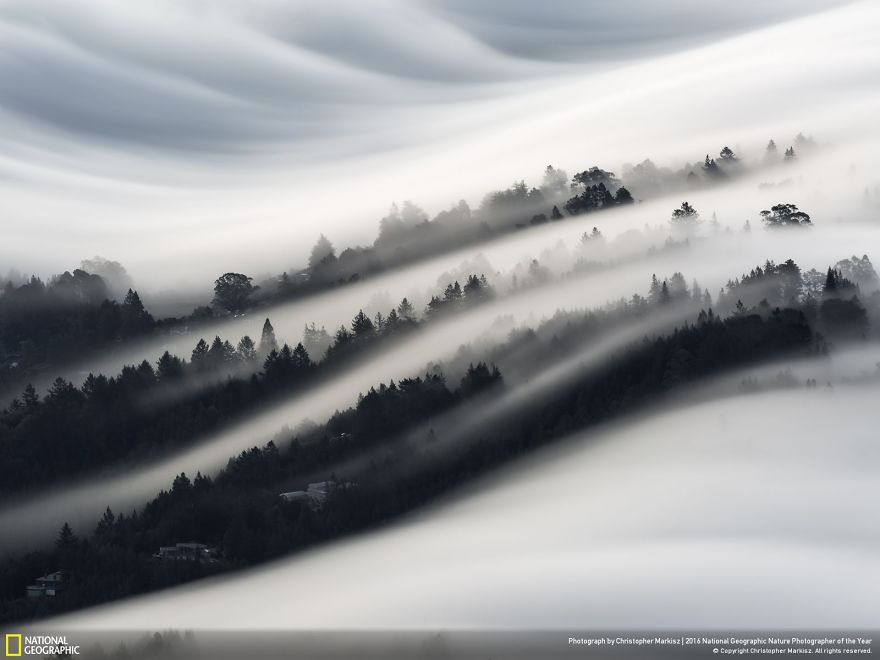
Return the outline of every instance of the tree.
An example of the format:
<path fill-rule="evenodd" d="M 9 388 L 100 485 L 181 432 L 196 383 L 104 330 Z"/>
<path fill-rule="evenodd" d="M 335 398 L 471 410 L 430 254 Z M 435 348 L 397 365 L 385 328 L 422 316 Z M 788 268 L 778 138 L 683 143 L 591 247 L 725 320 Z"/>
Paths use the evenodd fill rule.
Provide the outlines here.
<path fill-rule="evenodd" d="M 789 147 L 784 154 L 784 162 L 790 162 L 796 159 L 796 155 L 795 151 L 793 147 Z"/>
<path fill-rule="evenodd" d="M 247 335 L 245 335 L 240 340 L 237 347 L 237 353 L 239 358 L 244 362 L 249 364 L 254 362 L 257 357 L 257 352 L 255 344 L 251 338 Z"/>
<path fill-rule="evenodd" d="M 157 362 L 157 372 L 160 380 L 166 381 L 175 379 L 183 375 L 183 362 L 177 357 L 172 355 L 166 350 Z"/>
<path fill-rule="evenodd" d="M 689 296 L 688 288 L 684 276 L 679 272 L 675 272 L 670 278 L 668 282 L 668 290 L 670 295 L 673 300 L 683 299 Z"/>
<path fill-rule="evenodd" d="M 306 348 L 299 342 L 292 352 L 292 360 L 293 368 L 298 372 L 305 372 L 312 366 L 312 362 Z"/>
<path fill-rule="evenodd" d="M 723 162 L 728 164 L 732 164 L 738 161 L 738 159 L 732 150 L 728 146 L 724 146 L 720 152 L 720 157 Z"/>
<path fill-rule="evenodd" d="M 362 310 L 359 310 L 358 314 L 356 314 L 351 323 L 352 334 L 356 337 L 363 337 L 372 334 L 375 329 L 373 322 L 370 319 Z"/>
<path fill-rule="evenodd" d="M 554 205 L 551 211 L 551 220 L 555 221 L 562 220 L 564 216 L 560 211 L 557 205 Z"/>
<path fill-rule="evenodd" d="M 765 154 L 765 160 L 769 162 L 775 162 L 778 157 L 778 151 L 777 146 L 774 140 L 770 139 L 766 147 Z"/>
<path fill-rule="evenodd" d="M 132 288 L 132 280 L 121 263 L 109 260 L 99 256 L 96 256 L 91 259 L 83 260 L 80 265 L 81 270 L 91 274 L 99 276 L 106 284 L 113 296 L 117 299 L 128 289 Z"/>
<path fill-rule="evenodd" d="M 724 177 L 724 173 L 714 159 L 710 159 L 708 153 L 702 166 L 703 171 L 708 177 L 716 179 Z"/>
<path fill-rule="evenodd" d="M 227 272 L 215 281 L 213 303 L 231 313 L 239 312 L 249 306 L 251 297 L 259 287 L 250 284 L 253 279 L 243 274 Z"/>
<path fill-rule="evenodd" d="M 319 330 L 314 322 L 310 324 L 305 325 L 302 344 L 311 356 L 315 356 L 319 359 L 323 357 L 329 347 L 332 343 L 332 339 L 323 325 Z"/>
<path fill-rule="evenodd" d="M 139 314 L 143 313 L 145 310 L 142 302 L 137 292 L 129 288 L 124 299 L 123 305 L 130 308 L 134 313 Z"/>
<path fill-rule="evenodd" d="M 606 188 L 610 189 L 619 187 L 621 183 L 615 176 L 613 172 L 603 170 L 597 166 L 593 166 L 588 170 L 577 173 L 572 177 L 572 181 L 571 188 L 575 190 L 580 189 L 586 189 L 592 186 L 602 184 Z"/>
<path fill-rule="evenodd" d="M 555 168 L 549 164 L 545 169 L 541 186 L 541 190 L 547 194 L 554 195 L 560 195 L 566 192 L 568 180 L 568 176 L 565 170 Z"/>
<path fill-rule="evenodd" d="M 308 262 L 308 269 L 313 272 L 323 265 L 329 264 L 336 260 L 335 250 L 331 242 L 327 239 L 325 235 L 321 234 L 316 243 L 311 250 Z"/>
<path fill-rule="evenodd" d="M 659 298 L 659 302 L 664 305 L 670 303 L 672 299 L 670 293 L 667 281 L 664 278 L 661 288 Z"/>
<path fill-rule="evenodd" d="M 192 352 L 191 357 L 191 364 L 198 369 L 204 369 L 207 365 L 209 347 L 203 338 L 200 338 Z"/>
<path fill-rule="evenodd" d="M 614 198 L 616 204 L 621 205 L 632 204 L 634 201 L 632 195 L 626 187 L 622 186 L 616 191 Z"/>
<path fill-rule="evenodd" d="M 788 203 L 773 205 L 770 210 L 762 210 L 760 213 L 762 220 L 767 228 L 774 228 L 797 227 L 810 226 L 811 222 L 809 214 L 799 210 L 797 206 L 793 204 Z"/>
<path fill-rule="evenodd" d="M 491 369 L 484 362 L 480 362 L 475 366 L 472 362 L 469 366 L 460 383 L 459 392 L 464 397 L 469 397 L 488 388 L 500 383 L 502 379 L 500 372 L 494 364 Z"/>
<path fill-rule="evenodd" d="M 680 207 L 674 210 L 671 215 L 670 222 L 673 226 L 677 226 L 687 228 L 693 228 L 697 226 L 700 221 L 700 216 L 695 208 L 685 200 Z"/>
<path fill-rule="evenodd" d="M 27 410 L 32 410 L 36 408 L 39 403 L 39 397 L 33 385 L 29 383 L 25 388 L 22 397 L 24 405 Z"/>
<path fill-rule="evenodd" d="M 654 304 L 660 302 L 661 289 L 660 284 L 656 275 L 657 274 L 652 274 L 651 285 L 650 283 L 648 299 L 650 303 Z"/>
<path fill-rule="evenodd" d="M 55 544 L 59 551 L 66 552 L 75 548 L 77 542 L 77 538 L 74 534 L 70 526 L 67 522 L 64 522 L 57 538 Z"/>
<path fill-rule="evenodd" d="M 278 346 L 273 327 L 268 317 L 267 316 L 262 329 L 259 350 L 260 355 L 267 356 L 272 350 L 277 350 Z"/>
<path fill-rule="evenodd" d="M 444 292 L 444 301 L 453 304 L 460 302 L 463 296 L 463 291 L 457 279 L 453 284 L 448 284 Z"/>
<path fill-rule="evenodd" d="M 778 266 L 777 271 L 781 280 L 781 297 L 784 304 L 789 305 L 795 305 L 799 299 L 803 283 L 800 267 L 790 258 Z"/>
<path fill-rule="evenodd" d="M 415 319 L 415 310 L 413 306 L 405 296 L 401 301 L 401 302 L 398 306 L 397 311 L 401 318 L 408 321 L 411 321 Z"/>

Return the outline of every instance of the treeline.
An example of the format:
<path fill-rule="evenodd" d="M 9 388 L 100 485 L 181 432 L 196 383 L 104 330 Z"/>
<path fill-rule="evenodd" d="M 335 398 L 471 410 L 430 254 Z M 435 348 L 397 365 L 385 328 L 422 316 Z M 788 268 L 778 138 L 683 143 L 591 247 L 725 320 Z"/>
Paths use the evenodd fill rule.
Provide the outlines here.
<path fill-rule="evenodd" d="M 46 283 L 35 277 L 17 286 L 8 281 L 0 294 L 0 387 L 14 374 L 63 363 L 74 356 L 110 343 L 144 335 L 153 331 L 155 324 L 153 317 L 146 311 L 137 293 L 129 289 L 121 304 L 108 299 L 106 284 L 101 277 L 76 269 L 72 273 L 66 272 Z"/>
<path fill-rule="evenodd" d="M 80 388 L 59 377 L 42 398 L 31 384 L 0 413 L 0 465 L 4 465 L 5 477 L 0 483 L 0 494 L 10 494 L 111 466 L 123 460 L 140 460 L 182 447 L 240 417 L 333 373 L 349 359 L 390 344 L 435 317 L 487 301 L 494 295 L 484 276 L 470 275 L 462 288 L 457 281 L 449 284 L 442 297 L 434 297 L 421 321 L 411 303 L 405 298 L 385 315 L 378 313 L 372 320 L 360 309 L 348 327 L 340 326 L 332 337 L 313 323 L 305 328 L 304 340 L 292 347 L 286 343 L 279 346 L 272 323 L 266 318 L 258 344 L 246 335 L 235 345 L 216 336 L 211 344 L 200 338 L 188 361 L 165 352 L 154 366 L 145 360 L 136 366 L 125 366 L 117 376 L 89 375 Z"/>
<path fill-rule="evenodd" d="M 800 309 L 775 309 L 767 316 L 753 312 L 722 319 L 707 309 L 697 320 L 665 336 L 638 342 L 612 356 L 602 368 L 585 371 L 552 397 L 538 397 L 487 426 L 478 424 L 470 436 L 444 446 L 442 430 L 436 435 L 429 421 L 480 396 L 495 396 L 502 374 L 482 362 L 471 366 L 454 392 L 439 374 L 382 385 L 364 394 L 353 408 L 337 413 L 327 424 L 305 432 L 279 448 L 275 443 L 240 453 L 216 478 L 177 476 L 170 491 L 161 493 L 140 511 L 123 517 L 108 511 L 99 527 L 85 538 L 71 540 L 71 530 L 64 530 L 56 547 L 7 561 L 0 572 L 1 618 L 21 618 L 79 607 L 219 571 L 251 565 L 343 535 L 378 526 L 524 453 L 644 404 L 663 405 L 664 394 L 701 378 L 760 360 L 822 350 Z M 215 564 L 168 567 L 150 558 L 157 547 L 191 539 L 219 547 L 223 559 Z M 557 356 L 587 328 L 566 323 L 550 339 L 534 334 L 513 337 L 510 351 L 529 350 L 532 356 Z M 24 585 L 37 574 L 60 567 L 68 571 L 70 590 L 52 601 L 32 603 L 22 598 Z M 279 497 L 279 493 L 304 486 L 309 479 L 327 479 L 337 485 L 320 508 Z M 396 440 L 406 431 L 420 427 L 427 429 L 422 441 L 401 446 Z M 367 455 L 371 460 L 347 463 L 348 458 Z"/>
<path fill-rule="evenodd" d="M 303 471 L 333 462 L 352 448 L 352 438 L 356 433 L 358 443 L 374 443 L 428 417 L 446 411 L 461 401 L 500 383 L 500 373 L 481 364 L 472 368 L 455 391 L 450 389 L 442 375 L 434 374 L 380 386 L 360 398 L 356 407 L 336 415 L 326 428 L 334 428 L 334 437 L 302 445 L 295 442 L 281 452 L 273 443 L 241 453 L 214 479 L 198 475 L 192 480 L 183 474 L 140 511 L 116 515 L 109 508 L 93 533 L 81 539 L 65 524 L 52 548 L 5 560 L 0 567 L 0 620 L 19 620 L 42 616 L 157 589 L 229 569 L 255 564 L 336 536 L 365 523 L 347 502 L 357 500 L 357 488 L 337 489 L 320 511 L 301 502 L 287 502 L 278 493 L 295 485 Z M 220 562 L 162 562 L 151 557 L 162 545 L 172 545 L 182 539 L 208 541 L 223 551 Z M 51 568 L 66 571 L 65 591 L 53 599 L 28 600 L 21 597 L 26 585 Z"/>
<path fill-rule="evenodd" d="M 145 311 L 135 290 L 121 296 L 131 281 L 121 264 L 97 258 L 83 262 L 83 268 L 55 277 L 47 284 L 35 277 L 17 284 L 9 278 L 0 292 L 0 389 L 27 374 L 60 364 L 75 355 L 150 332 L 181 326 L 194 326 L 227 314 L 236 314 L 258 306 L 315 293 L 396 267 L 530 226 L 632 203 L 635 195 L 648 196 L 656 192 L 666 193 L 711 183 L 742 171 L 745 166 L 728 146 L 722 149 L 717 160 L 706 157 L 705 162 L 689 164 L 677 171 L 656 167 L 649 159 L 635 166 L 626 166 L 621 180 L 614 173 L 595 166 L 570 176 L 563 170 L 547 166 L 541 185 L 532 188 L 520 180 L 507 189 L 489 192 L 475 211 L 462 201 L 431 219 L 411 201 L 393 209 L 380 221 L 378 236 L 371 246 L 345 248 L 339 255 L 323 234 L 313 248 L 306 267 L 289 270 L 256 286 L 249 275 L 227 272 L 215 280 L 213 304 L 196 307 L 189 316 L 156 321 Z M 813 139 L 799 135 L 795 142 L 800 150 L 813 148 Z M 775 142 L 770 141 L 764 163 L 776 162 Z M 118 304 L 107 291 L 108 283 L 124 302 Z M 794 147 L 788 147 L 784 160 L 794 160 Z"/>
<path fill-rule="evenodd" d="M 388 269 L 528 227 L 605 209 L 628 205 L 638 199 L 713 185 L 743 174 L 752 167 L 725 145 L 715 159 L 706 154 L 705 159 L 687 164 L 679 170 L 658 167 L 648 159 L 634 166 L 625 165 L 621 179 L 610 171 L 594 166 L 571 176 L 564 170 L 548 165 L 539 186 L 528 186 L 523 179 L 507 188 L 486 193 L 477 209 L 473 209 L 463 200 L 431 218 L 413 202 L 405 201 L 400 207 L 393 205 L 389 213 L 380 220 L 378 235 L 371 246 L 346 248 L 338 253 L 330 241 L 322 234 L 312 249 L 306 267 L 287 271 L 255 288 L 252 304 L 259 300 L 289 299 L 352 282 Z M 771 139 L 757 166 L 771 166 L 779 162 L 793 162 L 796 158 L 795 145 L 804 152 L 816 147 L 813 138 L 798 134 L 783 156 L 777 154 L 776 143 Z"/>

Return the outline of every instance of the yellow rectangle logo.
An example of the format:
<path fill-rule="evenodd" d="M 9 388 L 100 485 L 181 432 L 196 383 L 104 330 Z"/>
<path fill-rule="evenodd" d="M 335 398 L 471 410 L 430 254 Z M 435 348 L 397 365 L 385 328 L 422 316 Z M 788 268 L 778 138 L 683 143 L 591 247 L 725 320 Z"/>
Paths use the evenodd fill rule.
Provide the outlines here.
<path fill-rule="evenodd" d="M 6 657 L 18 657 L 22 656 L 22 634 L 13 634 L 7 633 L 5 636 L 5 653 Z M 17 642 L 16 644 L 12 644 L 11 642 Z"/>

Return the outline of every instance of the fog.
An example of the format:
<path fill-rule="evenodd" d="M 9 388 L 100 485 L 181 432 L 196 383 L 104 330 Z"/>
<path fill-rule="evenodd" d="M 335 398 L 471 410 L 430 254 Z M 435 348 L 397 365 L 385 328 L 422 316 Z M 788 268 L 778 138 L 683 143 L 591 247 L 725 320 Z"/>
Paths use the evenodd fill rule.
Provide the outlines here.
<path fill-rule="evenodd" d="M 0 248 L 0 265 L 45 275 L 97 254 L 123 262 L 143 290 L 184 289 L 203 291 L 221 271 L 278 272 L 302 260 L 320 230 L 340 245 L 373 240 L 376 222 L 395 199 L 412 198 L 433 214 L 462 197 L 475 204 L 484 192 L 523 177 L 536 179 L 546 162 L 575 171 L 597 163 L 609 169 L 650 157 L 660 164 L 694 160 L 728 142 L 754 151 L 775 135 L 780 143 L 802 129 L 836 145 L 863 144 L 877 109 L 876 6 L 872 3 L 748 3 L 721 11 L 684 0 L 661 11 L 605 4 L 600 14 L 571 6 L 553 17 L 525 8 L 511 13 L 499 3 L 379 3 L 375 14 L 356 3 L 249 4 L 247 11 L 233 3 L 158 3 L 124 8 L 95 0 L 71 8 L 47 2 L 7 2 L 0 15 L 4 42 L 2 120 L 7 135 L 0 160 L 4 240 Z M 613 34 L 618 48 L 582 36 L 585 30 Z M 784 43 L 809 44 L 796 53 Z"/>
<path fill-rule="evenodd" d="M 485 306 L 447 321 L 433 322 L 428 329 L 398 342 L 392 349 L 372 353 L 338 375 L 329 379 L 201 440 L 190 449 L 177 452 L 161 460 L 120 470 L 109 468 L 105 476 L 93 475 L 32 494 L 11 498 L 0 507 L 0 526 L 17 531 L 0 539 L 0 550 L 18 549 L 49 540 L 64 522 L 90 530 L 107 506 L 118 511 L 126 511 L 142 504 L 162 489 L 167 489 L 175 476 L 182 472 L 212 474 L 227 464 L 228 459 L 253 446 L 263 446 L 284 428 L 293 429 L 306 420 L 325 422 L 334 411 L 356 404 L 358 394 L 379 383 L 423 373 L 429 357 L 448 358 L 466 339 L 487 329 L 498 313 L 499 304 Z M 585 367 L 599 363 L 607 352 L 624 347 L 640 337 L 670 326 L 675 321 L 692 316 L 692 309 L 675 309 L 637 322 L 587 348 L 578 364 Z M 504 311 L 524 318 L 554 312 L 556 303 L 538 290 L 502 302 Z M 551 366 L 534 365 L 536 376 L 544 369 L 549 373 L 536 383 L 540 387 L 557 386 L 568 374 L 571 365 Z M 569 282 L 559 288 L 562 293 L 574 294 L 580 283 Z"/>
<path fill-rule="evenodd" d="M 880 613 L 880 600 L 868 575 L 877 575 L 880 528 L 873 513 L 880 457 L 874 437 L 875 387 L 862 387 L 840 395 L 824 390 L 803 390 L 730 398 L 672 410 L 576 437 L 564 445 L 520 463 L 463 498 L 413 516 L 404 523 L 257 570 L 52 620 L 46 625 L 74 629 L 163 629 L 506 628 L 564 628 L 590 622 L 591 628 L 800 628 L 871 627 Z M 269 592 L 290 594 L 283 599 L 265 597 Z"/>
<path fill-rule="evenodd" d="M 695 321 L 706 300 L 622 315 L 546 358 L 517 352 L 515 331 L 538 329 L 558 312 L 609 311 L 676 272 L 716 297 L 726 283 L 770 259 L 820 271 L 854 255 L 880 260 L 880 40 L 880 4 L 867 1 L 808 0 L 723 6 L 684 0 L 649 6 L 635 0 L 561 1 L 552 8 L 498 0 L 158 1 L 128 6 L 104 0 L 78 0 L 75 4 L 14 0 L 0 9 L 0 277 L 11 269 L 47 277 L 95 255 L 121 262 L 154 314 L 210 303 L 213 279 L 230 270 L 265 279 L 304 265 L 319 233 L 327 235 L 337 250 L 372 244 L 389 205 L 411 199 L 432 217 L 464 198 L 476 213 L 485 194 L 522 179 L 537 187 L 548 162 L 572 175 L 597 164 L 623 178 L 646 158 L 678 174 L 730 145 L 742 166 L 722 181 L 634 187 L 636 203 L 518 229 L 443 246 L 422 258 L 290 301 L 261 303 L 240 315 L 154 333 L 31 372 L 0 393 L 2 407 L 30 380 L 43 391 L 59 374 L 79 386 L 88 373 L 118 374 L 123 365 L 157 361 L 165 351 L 188 359 L 198 339 L 258 337 L 268 317 L 280 343 L 298 343 L 308 322 L 333 332 L 360 311 L 386 313 L 406 296 L 423 319 L 416 328 L 343 359 L 297 389 L 167 453 L 110 465 L 0 501 L 0 555 L 48 545 L 65 521 L 85 538 L 108 506 L 127 515 L 169 487 L 179 473 L 216 475 L 241 450 L 292 437 L 310 422 L 322 424 L 373 386 L 442 369 L 454 389 L 466 363 L 498 355 L 505 383 L 361 451 L 354 449 L 313 477 L 354 480 L 383 453 L 394 456 L 387 471 L 407 471 L 426 454 L 394 451 L 430 436 L 439 457 L 480 441 L 480 430 L 517 422 L 643 338 Z M 874 512 L 880 489 L 875 403 L 880 392 L 880 295 L 876 282 L 858 292 L 872 323 L 845 343 L 820 311 L 812 329 L 831 333 L 828 355 L 820 338 L 791 352 L 632 400 L 620 386 L 625 416 L 577 433 L 466 484 L 391 524 L 255 568 L 45 620 L 46 630 L 276 629 L 329 630 L 620 628 L 827 629 L 877 625 L 880 597 L 869 576 L 880 575 L 880 525 Z M 433 318 L 422 312 L 430 297 L 471 273 L 487 275 L 494 297 Z M 778 230 L 762 227 L 761 210 L 791 202 L 812 216 L 812 227 Z M 157 407 L 217 382 L 213 373 L 148 392 Z M 770 138 L 784 151 L 801 131 L 810 137 L 793 162 L 771 163 L 764 151 Z M 703 220 L 696 228 L 670 227 L 670 213 L 687 199 Z M 405 251 L 389 243 L 377 260 Z M 602 240 L 581 240 L 596 227 Z"/>
<path fill-rule="evenodd" d="M 89 372 L 113 375 L 126 364 L 136 364 L 145 359 L 154 364 L 165 350 L 187 359 L 200 336 L 209 341 L 215 334 L 234 343 L 245 334 L 257 339 L 266 316 L 270 318 L 280 341 L 294 344 L 301 340 L 304 324 L 314 322 L 331 332 L 341 324 L 346 325 L 359 309 L 385 312 L 407 295 L 420 312 L 430 295 L 440 293 L 447 283 L 468 273 L 484 272 L 501 293 L 508 293 L 510 277 L 518 265 L 536 259 L 556 276 L 569 275 L 578 253 L 581 235 L 597 226 L 607 238 L 606 248 L 584 256 L 604 265 L 602 276 L 587 272 L 573 274 L 585 284 L 570 296 L 571 288 L 557 290 L 555 281 L 545 283 L 553 298 L 542 297 L 539 303 L 544 314 L 558 307 L 592 306 L 645 291 L 653 272 L 662 278 L 680 270 L 689 281 L 695 278 L 714 295 L 729 280 L 770 259 L 780 262 L 792 257 L 804 270 L 815 268 L 821 272 L 839 260 L 855 255 L 880 256 L 880 229 L 876 209 L 865 202 L 864 190 L 878 164 L 853 145 L 825 149 L 795 166 L 745 175 L 723 186 L 664 196 L 625 208 L 576 217 L 514 233 L 474 247 L 465 248 L 298 301 L 259 308 L 242 317 L 212 322 L 177 333 L 109 347 L 42 378 L 29 376 L 36 386 L 47 387 L 58 374 L 78 384 Z M 690 249 L 648 254 L 650 248 L 661 248 L 669 234 L 667 218 L 684 197 L 707 219 L 715 212 L 722 233 L 711 230 L 706 221 L 691 239 Z M 759 211 L 783 200 L 793 201 L 812 215 L 814 226 L 805 232 L 777 232 L 761 230 Z M 783 188 L 761 187 L 762 182 L 795 179 Z M 852 174 L 849 166 L 860 157 L 867 164 Z M 6 398 L 19 394 L 24 382 L 4 393 Z M 748 219 L 753 231 L 744 235 L 741 228 Z M 427 353 L 425 361 L 439 357 Z"/>

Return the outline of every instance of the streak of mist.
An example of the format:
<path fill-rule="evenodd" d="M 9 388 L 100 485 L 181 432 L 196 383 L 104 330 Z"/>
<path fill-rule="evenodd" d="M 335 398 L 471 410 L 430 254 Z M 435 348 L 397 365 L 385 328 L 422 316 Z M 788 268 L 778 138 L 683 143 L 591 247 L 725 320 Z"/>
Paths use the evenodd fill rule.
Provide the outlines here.
<path fill-rule="evenodd" d="M 880 597 L 868 577 L 880 571 L 880 527 L 873 509 L 880 492 L 880 458 L 875 431 L 876 387 L 862 386 L 841 397 L 822 389 L 752 395 L 671 409 L 571 438 L 570 442 L 522 461 L 466 498 L 413 517 L 405 523 L 242 574 L 178 588 L 50 620 L 45 625 L 68 629 L 159 629 L 252 629 L 563 628 L 589 625 L 596 628 L 848 629 L 873 626 L 880 614 Z M 298 594 L 289 598 L 266 598 L 267 593 Z"/>
<path fill-rule="evenodd" d="M 579 274 L 504 297 L 444 321 L 432 322 L 415 335 L 380 353 L 373 354 L 322 385 L 207 438 L 193 448 L 122 475 L 93 479 L 22 500 L 5 503 L 0 517 L 19 526 L 14 542 L 24 544 L 47 538 L 64 522 L 90 526 L 105 506 L 126 511 L 168 485 L 176 473 L 215 472 L 231 456 L 248 447 L 265 443 L 284 426 L 293 428 L 304 419 L 324 420 L 335 410 L 354 404 L 357 393 L 381 382 L 417 374 L 429 361 L 443 359 L 459 346 L 486 332 L 500 315 L 511 315 L 530 326 L 559 309 L 587 308 L 646 291 L 652 271 L 664 276 L 678 270 L 715 293 L 726 280 L 769 258 L 794 257 L 804 267 L 815 266 L 822 270 L 833 260 L 880 245 L 880 227 L 835 223 L 802 232 L 775 232 L 756 229 L 749 234 L 724 234 L 692 240 L 690 249 L 655 252 L 642 258 L 650 242 L 614 240 L 662 209 L 659 203 L 574 220 L 485 245 L 484 255 L 497 270 L 509 269 L 526 256 L 554 247 L 561 239 L 574 246 L 585 227 L 598 223 L 611 237 L 609 255 L 619 261 L 600 272 Z M 344 324 L 371 293 L 388 295 L 393 301 L 419 285 L 435 285 L 441 265 L 452 269 L 469 253 L 461 252 L 323 295 L 261 311 L 258 316 L 237 319 L 199 329 L 198 333 L 131 345 L 123 354 L 86 368 L 113 374 L 123 363 L 156 358 L 165 349 L 186 356 L 199 335 L 209 337 L 216 331 L 233 340 L 240 334 L 257 335 L 265 313 L 271 317 L 282 340 L 294 341 L 305 322 L 317 320 L 332 329 L 330 318 Z M 736 183 L 723 193 L 733 199 L 743 190 Z M 547 260 L 557 269 L 566 259 Z M 85 374 L 84 364 L 74 381 Z"/>
<path fill-rule="evenodd" d="M 557 309 L 559 300 L 578 301 L 585 305 L 606 301 L 606 287 L 585 290 L 577 279 L 558 284 L 551 297 L 541 288 L 482 306 L 452 318 L 432 323 L 425 329 L 399 341 L 390 349 L 372 353 L 337 376 L 289 399 L 206 438 L 190 449 L 176 453 L 162 460 L 98 478 L 94 476 L 33 495 L 25 495 L 5 503 L 0 510 L 0 522 L 4 528 L 15 529 L 16 533 L 0 540 L 1 548 L 22 547 L 50 539 L 64 521 L 76 526 L 92 527 L 106 506 L 121 512 L 138 505 L 168 486 L 177 474 L 213 473 L 225 465 L 229 458 L 250 447 L 263 445 L 284 427 L 293 428 L 306 419 L 325 420 L 335 411 L 354 404 L 358 393 L 378 383 L 418 374 L 430 356 L 451 355 L 460 344 L 484 331 L 501 312 L 535 320 L 542 315 L 550 315 Z M 638 336 L 667 326 L 673 317 L 680 318 L 680 309 L 636 323 L 631 330 L 623 329 L 601 348 L 621 347 Z M 617 273 L 597 275 L 595 283 L 621 286 L 634 284 Z"/>
<path fill-rule="evenodd" d="M 627 208 L 580 216 L 526 230 L 480 245 L 477 259 L 473 248 L 466 248 L 299 301 L 254 310 L 246 316 L 209 323 L 186 332 L 126 343 L 85 359 L 59 372 L 32 379 L 45 389 L 59 374 L 77 384 L 90 372 L 114 375 L 126 364 L 135 364 L 145 359 L 154 363 L 165 350 L 187 359 L 199 337 L 209 340 L 216 334 L 235 343 L 243 334 L 258 339 L 264 318 L 270 317 L 280 340 L 293 344 L 301 340 L 304 324 L 314 322 L 331 332 L 341 324 L 347 325 L 359 308 L 375 308 L 387 313 L 381 301 L 394 306 L 405 295 L 419 307 L 460 273 L 481 271 L 488 262 L 490 281 L 503 280 L 517 265 L 536 259 L 553 274 L 562 275 L 575 264 L 580 236 L 596 225 L 608 239 L 607 247 L 591 257 L 626 271 L 652 247 L 661 247 L 668 234 L 668 220 L 671 210 L 687 199 L 708 219 L 714 212 L 723 231 L 713 234 L 707 223 L 691 238 L 691 248 L 668 255 L 656 254 L 643 262 L 642 281 L 622 275 L 625 286 L 609 289 L 603 298 L 597 290 L 590 300 L 595 303 L 643 291 L 653 271 L 661 277 L 680 270 L 688 279 L 695 277 L 714 295 L 727 280 L 771 258 L 779 262 L 792 257 L 805 270 L 813 267 L 823 271 L 839 259 L 861 254 L 880 255 L 880 223 L 876 223 L 877 211 L 864 204 L 864 186 L 869 173 L 848 174 L 850 163 L 862 153 L 852 148 L 829 149 L 800 165 L 738 178 L 726 186 L 661 197 Z M 812 214 L 815 226 L 806 232 L 771 232 L 760 227 L 758 212 L 781 201 L 792 201 Z M 761 181 L 794 176 L 795 180 L 781 188 L 758 187 Z M 745 236 L 741 231 L 746 219 L 751 222 L 752 232 Z M 15 390 L 5 392 L 6 399 L 18 394 L 24 382 Z M 590 288 L 595 288 L 591 278 L 585 280 Z M 564 304 L 580 304 L 577 298 Z"/>

